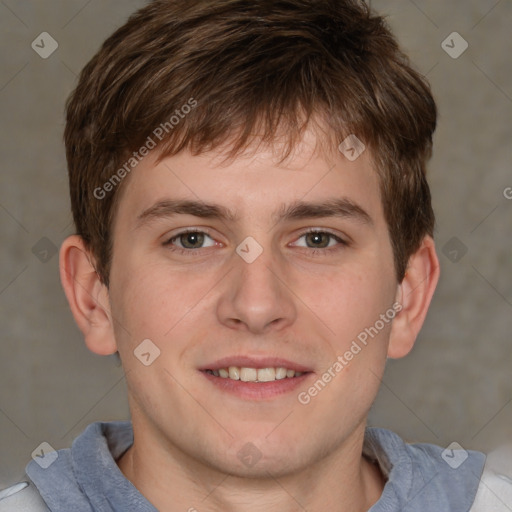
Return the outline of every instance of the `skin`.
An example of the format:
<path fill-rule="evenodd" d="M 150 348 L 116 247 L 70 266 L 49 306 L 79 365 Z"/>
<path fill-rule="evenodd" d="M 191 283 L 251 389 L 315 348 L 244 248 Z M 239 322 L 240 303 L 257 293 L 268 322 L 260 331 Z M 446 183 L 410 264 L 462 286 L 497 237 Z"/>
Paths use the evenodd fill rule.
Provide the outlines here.
<path fill-rule="evenodd" d="M 119 351 L 126 374 L 135 443 L 117 463 L 125 475 L 160 511 L 291 511 L 300 510 L 365 511 L 379 499 L 385 481 L 378 468 L 361 456 L 367 414 L 376 396 L 387 357 L 402 357 L 411 350 L 425 317 L 439 277 L 439 266 L 432 239 L 427 236 L 411 259 L 403 282 L 396 282 L 391 244 L 383 213 L 377 177 L 368 150 L 352 163 L 340 153 L 327 155 L 317 152 L 315 134 L 308 131 L 289 159 L 282 164 L 272 148 L 260 148 L 224 163 L 221 150 L 193 157 L 188 151 L 156 163 L 155 154 L 149 154 L 127 178 L 113 228 L 113 255 L 109 289 L 102 285 L 93 267 L 93 259 L 78 236 L 71 236 L 63 243 L 60 254 L 62 282 L 74 316 L 90 350 L 104 355 Z M 198 369 L 222 357 L 237 355 L 281 357 L 307 365 L 311 372 L 296 391 L 261 400 L 242 398 L 219 390 Z M 305 406 L 296 399 L 299 392 L 306 390 L 347 350 L 359 333 L 376 322 L 397 300 L 404 308 Z M 137 226 L 137 216 L 156 202 L 168 198 L 199 200 L 224 206 L 238 215 L 238 220 L 219 220 L 181 214 Z M 275 221 L 271 213 L 295 201 L 317 202 L 335 197 L 346 197 L 366 211 L 372 222 L 355 217 L 328 217 Z M 203 247 L 183 254 L 173 250 L 189 240 L 177 237 L 170 246 L 164 243 L 190 226 L 207 233 Z M 148 367 L 133 356 L 137 346 L 148 337 L 160 349 L 160 356 Z M 249 235 L 264 249 L 255 262 L 247 263 L 234 250 Z M 324 235 L 319 242 L 335 250 L 308 247 L 316 242 L 303 233 L 311 228 L 326 231 L 348 242 L 348 246 Z M 245 465 L 237 454 L 248 442 L 255 446 L 261 458 L 252 466 Z"/>

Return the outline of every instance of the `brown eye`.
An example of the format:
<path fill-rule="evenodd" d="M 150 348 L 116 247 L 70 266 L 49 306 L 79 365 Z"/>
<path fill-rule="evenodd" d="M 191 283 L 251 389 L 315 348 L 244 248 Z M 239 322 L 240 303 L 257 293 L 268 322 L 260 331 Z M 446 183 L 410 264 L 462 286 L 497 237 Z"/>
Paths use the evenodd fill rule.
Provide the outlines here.
<path fill-rule="evenodd" d="M 325 248 L 329 246 L 330 239 L 334 236 L 328 233 L 318 232 L 311 232 L 304 235 L 306 238 L 306 243 L 308 247 L 315 248 Z"/>
<path fill-rule="evenodd" d="M 319 229 L 315 229 L 304 232 L 292 245 L 304 249 L 311 249 L 310 253 L 319 255 L 322 254 L 327 254 L 344 248 L 350 245 L 344 239 L 328 231 L 324 231 Z"/>
<path fill-rule="evenodd" d="M 204 242 L 205 237 L 204 233 L 196 232 L 192 232 L 188 233 L 183 233 L 178 237 L 183 248 L 194 249 L 201 248 Z"/>
<path fill-rule="evenodd" d="M 177 234 L 162 244 L 165 246 L 173 247 L 178 250 L 186 250 L 191 251 L 215 246 L 216 242 L 211 236 L 204 232 L 196 230 L 189 230 Z"/>

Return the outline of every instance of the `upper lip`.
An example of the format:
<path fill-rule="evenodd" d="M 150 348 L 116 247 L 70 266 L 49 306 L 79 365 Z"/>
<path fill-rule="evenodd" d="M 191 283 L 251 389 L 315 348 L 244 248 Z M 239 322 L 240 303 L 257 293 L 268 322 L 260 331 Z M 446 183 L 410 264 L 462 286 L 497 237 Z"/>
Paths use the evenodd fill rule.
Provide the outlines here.
<path fill-rule="evenodd" d="M 282 358 L 272 357 L 236 356 L 229 356 L 217 360 L 201 367 L 200 370 L 218 370 L 222 368 L 227 368 L 231 366 L 251 368 L 257 369 L 282 367 L 299 372 L 308 372 L 312 371 L 310 368 L 302 364 Z"/>

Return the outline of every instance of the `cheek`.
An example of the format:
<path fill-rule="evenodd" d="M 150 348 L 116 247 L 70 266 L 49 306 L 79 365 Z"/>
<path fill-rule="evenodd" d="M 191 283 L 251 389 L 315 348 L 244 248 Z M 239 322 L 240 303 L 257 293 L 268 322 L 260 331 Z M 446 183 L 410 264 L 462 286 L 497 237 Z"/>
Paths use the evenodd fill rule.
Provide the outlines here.
<path fill-rule="evenodd" d="M 119 321 L 123 321 L 130 332 L 150 329 L 154 326 L 155 320 L 159 319 L 162 311 L 168 309 L 167 298 L 165 294 L 162 295 L 162 290 L 163 284 L 161 280 L 155 281 L 151 276 L 151 272 L 139 273 L 131 271 L 124 278 L 117 281 L 113 296 L 113 300 L 116 306 L 116 311 Z"/>
<path fill-rule="evenodd" d="M 318 275 L 313 278 L 303 276 L 298 277 L 297 285 L 301 290 L 296 294 L 304 298 L 304 303 L 314 312 L 316 317 L 327 326 L 342 349 L 347 340 L 351 340 L 366 328 L 373 326 L 392 305 L 396 288 L 392 278 L 384 281 L 380 269 L 362 264 L 360 268 L 342 269 L 323 275 Z M 388 325 L 379 330 L 386 333 Z"/>
<path fill-rule="evenodd" d="M 115 286 L 113 290 L 114 298 L 119 307 L 119 311 L 130 323 L 143 321 L 150 326 L 155 317 L 164 311 L 168 314 L 175 314 L 172 304 L 178 304 L 177 295 L 186 299 L 187 288 L 180 281 L 179 276 L 173 277 L 170 273 L 160 266 L 155 264 L 126 265 L 124 269 L 120 269 L 113 284 Z"/>
<path fill-rule="evenodd" d="M 112 281 L 112 309 L 117 326 L 116 335 L 119 344 L 128 346 L 132 349 L 146 338 L 153 340 L 160 348 L 168 350 L 171 345 L 175 351 L 180 351 L 181 330 L 187 325 L 193 325 L 196 330 L 200 328 L 201 312 L 209 292 L 218 280 L 216 276 L 205 273 L 198 274 L 185 271 L 171 271 L 165 264 L 146 264 L 132 267 L 118 273 L 117 279 Z"/>

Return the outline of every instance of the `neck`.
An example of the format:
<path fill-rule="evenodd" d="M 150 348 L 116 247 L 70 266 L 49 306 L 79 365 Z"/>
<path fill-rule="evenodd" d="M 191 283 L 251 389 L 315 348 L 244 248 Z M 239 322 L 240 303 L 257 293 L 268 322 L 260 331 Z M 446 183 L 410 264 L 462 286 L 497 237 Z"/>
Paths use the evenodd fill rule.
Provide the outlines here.
<path fill-rule="evenodd" d="M 361 456 L 364 433 L 364 424 L 359 428 L 349 440 L 332 453 L 323 457 L 313 464 L 306 464 L 303 469 L 276 477 L 270 474 L 264 478 L 247 478 L 225 473 L 188 456 L 177 447 L 157 441 L 159 436 L 151 433 L 147 425 L 139 425 L 134 419 L 134 444 L 117 462 L 125 477 L 161 512 L 214 512 L 221 510 L 228 512 L 265 511 L 326 510 L 344 512 L 366 512 L 380 497 L 384 484 L 384 479 L 378 467 Z"/>

